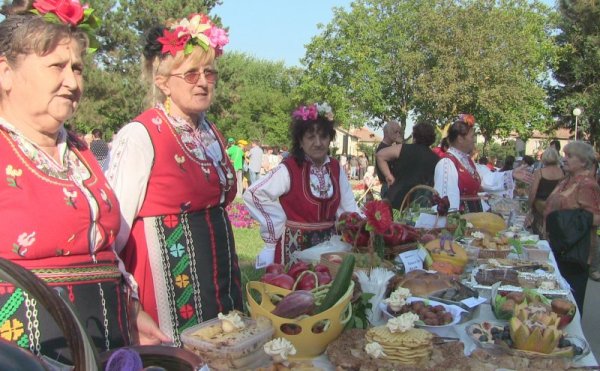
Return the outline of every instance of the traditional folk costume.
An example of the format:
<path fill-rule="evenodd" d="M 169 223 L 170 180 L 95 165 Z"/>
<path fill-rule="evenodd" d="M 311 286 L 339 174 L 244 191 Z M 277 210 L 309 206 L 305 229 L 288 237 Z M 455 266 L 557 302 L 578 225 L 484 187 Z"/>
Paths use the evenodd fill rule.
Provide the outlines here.
<path fill-rule="evenodd" d="M 59 133 L 57 146 L 62 160 L 58 163 L 6 121 L 0 118 L 0 167 L 6 174 L 5 181 L 0 182 L 0 218 L 2 229 L 0 236 L 0 256 L 30 270 L 55 289 L 73 305 L 80 320 L 99 352 L 128 345 L 127 298 L 117 256 L 111 246 L 118 232 L 120 223 L 119 204 L 100 167 L 93 155 L 83 144 L 79 150 L 63 128 Z M 62 362 L 72 362 L 63 334 L 49 313 L 33 298 L 21 289 L 2 282 L 0 286 L 0 337 L 38 355 L 42 354 Z"/>
<path fill-rule="evenodd" d="M 180 345 L 180 335 L 183 330 L 198 323 L 217 317 L 218 313 L 242 308 L 240 273 L 231 225 L 224 207 L 236 196 L 234 169 L 226 153 L 223 138 L 214 125 L 201 118 L 196 129 L 183 120 L 167 115 L 162 104 L 143 113 L 119 132 L 114 142 L 107 176 L 120 200 L 123 217 L 121 231 L 115 244 L 127 267 L 139 284 L 139 298 L 143 307 L 159 324 L 162 331 Z"/>
<path fill-rule="evenodd" d="M 347 176 L 342 172 L 338 161 L 328 157 L 322 166 L 316 166 L 308 157 L 300 164 L 292 157 L 288 157 L 282 163 L 251 186 L 244 194 L 244 200 L 251 214 L 260 224 L 260 232 L 267 248 L 275 248 L 275 262 L 285 263 L 289 261 L 291 253 L 311 247 L 329 239 L 334 232 L 335 219 L 344 211 L 359 212 Z"/>
<path fill-rule="evenodd" d="M 487 211 L 490 207 L 480 199 L 477 193 L 483 191 L 495 193 L 502 197 L 507 197 L 512 198 L 512 194 L 515 186 L 512 176 L 512 171 L 500 172 L 494 172 L 488 171 L 480 174 L 473 161 L 468 154 L 462 152 L 454 147 L 450 147 L 446 153 L 445 157 L 438 162 L 435 168 L 434 180 L 435 188 L 442 197 L 447 195 L 449 199 L 451 209 L 459 209 L 468 212 Z"/>

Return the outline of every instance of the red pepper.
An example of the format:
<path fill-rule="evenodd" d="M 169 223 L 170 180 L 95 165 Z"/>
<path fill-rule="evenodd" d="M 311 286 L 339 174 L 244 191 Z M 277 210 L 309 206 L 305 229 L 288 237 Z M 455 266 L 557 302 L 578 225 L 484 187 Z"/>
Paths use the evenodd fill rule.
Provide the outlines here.
<path fill-rule="evenodd" d="M 272 280 L 278 275 L 274 273 L 266 273 L 261 277 L 260 281 L 266 283 L 271 284 Z"/>
<path fill-rule="evenodd" d="M 329 272 L 321 272 L 317 271 L 316 273 L 318 280 L 318 284 L 320 285 L 324 285 L 329 284 L 332 280 L 332 278 Z"/>
<path fill-rule="evenodd" d="M 272 278 L 270 282 L 265 282 L 285 289 L 291 290 L 295 282 L 295 279 L 286 274 L 281 273 L 283 274 L 279 274 Z"/>
<path fill-rule="evenodd" d="M 329 269 L 326 265 L 322 264 L 317 264 L 314 268 L 313 270 L 316 272 L 323 272 L 329 274 L 330 274 L 330 270 Z"/>
<path fill-rule="evenodd" d="M 267 266 L 265 270 L 266 273 L 271 273 L 278 274 L 285 273 L 285 266 L 281 264 L 273 263 Z"/>
<path fill-rule="evenodd" d="M 294 279 L 298 279 L 296 278 L 303 272 L 309 269 L 309 265 L 307 263 L 300 261 L 297 262 L 292 264 L 290 268 L 287 273 L 290 276 Z"/>
<path fill-rule="evenodd" d="M 309 291 L 315 288 L 316 286 L 316 280 L 314 275 L 312 274 L 305 274 L 300 280 L 296 287 L 296 290 L 305 290 Z"/>

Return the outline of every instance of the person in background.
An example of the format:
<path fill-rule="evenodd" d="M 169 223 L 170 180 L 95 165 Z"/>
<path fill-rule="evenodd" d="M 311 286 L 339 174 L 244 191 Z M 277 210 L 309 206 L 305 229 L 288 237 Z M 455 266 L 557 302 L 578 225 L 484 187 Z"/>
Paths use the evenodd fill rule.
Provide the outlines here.
<path fill-rule="evenodd" d="M 283 145 L 281 148 L 281 153 L 280 151 L 281 159 L 284 160 L 289 156 L 288 146 L 287 145 Z"/>
<path fill-rule="evenodd" d="M 235 309 L 242 310 L 241 279 L 232 227 L 225 208 L 236 196 L 235 170 L 226 152 L 225 140 L 216 126 L 207 119 L 206 113 L 212 103 L 218 76 L 216 61 L 228 39 L 225 30 L 215 26 L 205 14 L 192 14 L 185 18 L 154 27 L 147 33 L 143 53 L 143 76 L 148 84 L 151 106 L 119 131 L 113 143 L 111 161 L 107 175 L 120 201 L 123 215 L 121 230 L 115 243 L 125 263 L 139 283 L 140 299 L 145 308 L 177 346 L 181 346 L 181 331 Z"/>
<path fill-rule="evenodd" d="M 397 120 L 392 120 L 387 122 L 383 128 L 383 138 L 376 149 L 376 153 L 383 149 L 391 146 L 394 144 L 398 144 L 403 141 L 401 127 Z M 386 197 L 388 186 L 385 176 L 382 172 L 376 160 L 375 166 L 376 172 L 378 177 L 381 184 L 381 196 L 382 198 Z M 390 164 L 387 165 L 390 166 L 390 171 L 394 171 Z"/>
<path fill-rule="evenodd" d="M 92 132 L 93 139 L 90 143 L 90 149 L 103 169 L 106 170 L 107 165 L 109 161 L 109 152 L 110 150 L 108 144 L 104 141 L 102 137 L 103 133 L 100 129 L 93 129 Z"/>
<path fill-rule="evenodd" d="M 363 179 L 364 175 L 369 164 L 369 162 L 367 158 L 364 153 L 361 153 L 358 158 L 358 179 L 361 180 Z"/>
<path fill-rule="evenodd" d="M 236 175 L 237 192 L 236 197 L 241 197 L 243 190 L 243 172 L 244 152 L 242 148 L 236 144 L 234 138 L 228 138 L 228 146 L 227 153 L 229 157 L 233 164 Z"/>
<path fill-rule="evenodd" d="M 252 140 L 251 148 L 248 154 L 248 163 L 249 181 L 251 185 L 257 181 L 259 177 L 261 171 L 263 159 L 263 149 L 259 145 L 258 140 Z"/>
<path fill-rule="evenodd" d="M 434 171 L 439 158 L 429 147 L 435 142 L 435 130 L 434 126 L 428 123 L 423 122 L 416 124 L 413 128 L 413 144 L 406 143 L 385 148 L 376 153 L 376 158 L 377 162 L 385 177 L 388 184 L 388 193 L 386 198 L 390 200 L 392 207 L 398 209 L 401 205 L 407 193 L 416 185 L 426 185 L 433 186 L 434 182 Z"/>
<path fill-rule="evenodd" d="M 560 157 L 554 148 L 550 147 L 543 152 L 541 159 L 542 159 L 543 167 L 533 172 L 533 180 L 529 189 L 529 193 L 528 200 L 531 212 L 530 223 L 533 232 L 540 235 L 543 233 L 544 213 L 546 200 L 560 181 L 564 178 L 564 173 L 559 164 Z"/>
<path fill-rule="evenodd" d="M 515 163 L 515 157 L 511 155 L 507 155 L 509 156 L 506 156 L 503 166 L 500 170 L 502 172 L 512 170 Z"/>
<path fill-rule="evenodd" d="M 348 175 L 348 161 L 347 157 L 345 153 L 342 153 L 339 160 L 342 171 L 347 175 Z"/>
<path fill-rule="evenodd" d="M 300 106 L 293 112 L 290 133 L 292 141 L 291 155 L 272 171 L 251 186 L 244 194 L 244 200 L 253 218 L 260 223 L 260 233 L 265 245 L 265 251 L 270 251 L 276 263 L 287 263 L 292 253 L 299 250 L 303 250 L 328 240 L 334 232 L 336 218 L 344 211 L 359 212 L 353 193 L 346 175 L 342 172 L 338 161 L 328 155 L 329 145 L 335 136 L 333 116 L 330 105 L 325 104 L 314 104 L 307 106 Z"/>
<path fill-rule="evenodd" d="M 3 20 L 0 24 L 0 166 L 6 173 L 6 181 L 0 183 L 0 219 L 2 226 L 0 237 L 0 256 L 31 271 L 53 288 L 64 293 L 96 349 L 101 352 L 135 343 L 154 344 L 170 340 L 137 304 L 135 284 L 128 273 L 119 269 L 119 261 L 112 247 L 120 222 L 119 203 L 88 146 L 66 130 L 64 124 L 76 112 L 83 93 L 84 60 L 94 29 L 83 17 L 83 7 L 77 2 L 61 8 L 49 9 L 39 2 L 15 1 L 2 7 Z M 73 361 L 63 333 L 48 312 L 27 293 L 5 282 L 0 282 L 0 337 L 39 356 L 44 355 L 63 364 Z M 19 369 L 19 365 L 2 364 L 4 369 Z M 128 288 L 123 285 L 124 279 L 129 283 Z"/>
<path fill-rule="evenodd" d="M 583 308 L 586 288 L 588 279 L 588 264 L 594 250 L 597 246 L 597 236 L 596 231 L 600 223 L 600 189 L 592 172 L 595 161 L 595 154 L 592 146 L 582 141 L 574 141 L 567 144 L 564 148 L 564 161 L 563 168 L 566 174 L 565 178 L 560 181 L 546 200 L 544 212 L 545 226 L 550 222 L 549 215 L 555 211 L 559 211 L 583 209 L 589 212 L 592 216 L 591 225 L 589 229 L 590 238 L 586 241 L 591 245 L 584 247 L 586 253 L 583 261 L 572 260 L 567 257 L 556 256 L 556 260 L 561 274 L 565 278 L 572 288 L 574 297 L 581 313 Z M 553 243 L 549 229 L 545 231 L 551 244 Z"/>
<path fill-rule="evenodd" d="M 514 179 L 530 183 L 533 176 L 523 167 L 503 172 L 487 172 L 481 175 L 470 157 L 475 145 L 475 119 L 473 115 L 467 114 L 461 114 L 448 131 L 448 139 L 450 146 L 445 157 L 438 162 L 435 168 L 434 180 L 435 188 L 441 197 L 448 196 L 450 203 L 450 209 L 461 210 L 467 212 L 488 211 L 489 205 L 483 204 L 478 194 L 481 191 L 504 192 L 511 197 L 515 186 Z"/>
<path fill-rule="evenodd" d="M 358 160 L 356 156 L 351 156 L 349 161 L 350 167 L 350 179 L 357 179 L 358 175 Z"/>

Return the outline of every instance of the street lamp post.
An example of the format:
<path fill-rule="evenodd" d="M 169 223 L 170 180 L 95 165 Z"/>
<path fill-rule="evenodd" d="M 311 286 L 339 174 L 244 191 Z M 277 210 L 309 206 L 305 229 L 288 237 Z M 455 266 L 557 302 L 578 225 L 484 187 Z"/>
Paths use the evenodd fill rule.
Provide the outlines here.
<path fill-rule="evenodd" d="M 580 108 L 574 108 L 572 112 L 575 117 L 576 121 L 575 130 L 575 141 L 577 140 L 578 132 L 578 117 L 581 115 L 582 111 Z"/>

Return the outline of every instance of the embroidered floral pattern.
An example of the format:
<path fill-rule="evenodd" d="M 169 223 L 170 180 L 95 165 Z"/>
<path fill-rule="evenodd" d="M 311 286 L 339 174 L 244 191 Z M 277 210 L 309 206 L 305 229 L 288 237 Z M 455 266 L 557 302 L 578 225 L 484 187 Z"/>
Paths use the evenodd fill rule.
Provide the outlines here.
<path fill-rule="evenodd" d="M 77 191 L 69 191 L 65 188 L 63 186 L 63 192 L 65 196 L 65 200 L 67 205 L 72 207 L 75 208 L 76 208 L 76 203 L 75 205 L 76 199 L 78 194 Z"/>
<path fill-rule="evenodd" d="M 151 121 L 157 128 L 157 130 L 160 134 L 161 130 L 161 126 L 163 121 L 162 120 L 160 117 L 155 117 L 154 118 L 153 117 Z"/>
<path fill-rule="evenodd" d="M 24 257 L 27 252 L 29 247 L 33 245 L 36 240 L 35 236 L 37 232 L 33 232 L 28 235 L 26 232 L 19 235 L 16 243 L 13 243 L 13 252 L 17 253 L 19 256 Z"/>
<path fill-rule="evenodd" d="M 182 171 L 186 171 L 185 170 L 183 166 L 183 165 L 185 162 L 185 157 L 183 155 L 179 156 L 176 153 L 174 156 L 176 162 Z"/>
<path fill-rule="evenodd" d="M 180 274 L 175 277 L 175 283 L 178 287 L 183 288 L 187 287 L 189 284 L 189 276 L 184 274 Z"/>
<path fill-rule="evenodd" d="M 0 328 L 0 337 L 8 341 L 16 341 L 20 338 L 24 331 L 23 323 L 17 319 L 12 319 L 4 322 Z"/>
<path fill-rule="evenodd" d="M 17 181 L 17 178 L 21 176 L 22 174 L 22 170 L 20 169 L 15 168 L 11 165 L 9 164 L 6 168 L 6 172 L 8 185 L 12 187 L 19 188 Z"/>

